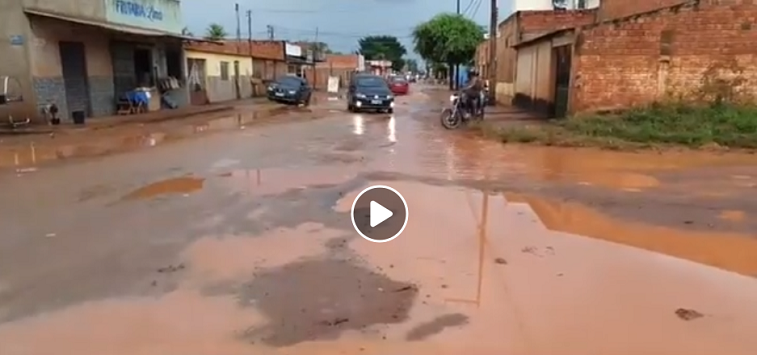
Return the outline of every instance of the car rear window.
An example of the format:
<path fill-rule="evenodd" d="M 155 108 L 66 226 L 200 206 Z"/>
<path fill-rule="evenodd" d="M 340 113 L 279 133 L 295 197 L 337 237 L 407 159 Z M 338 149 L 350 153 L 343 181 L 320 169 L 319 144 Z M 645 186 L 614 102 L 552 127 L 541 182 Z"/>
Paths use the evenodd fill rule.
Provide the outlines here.
<path fill-rule="evenodd" d="M 390 80 L 393 82 L 400 83 L 404 83 L 408 81 L 404 78 L 400 77 L 395 77 Z"/>

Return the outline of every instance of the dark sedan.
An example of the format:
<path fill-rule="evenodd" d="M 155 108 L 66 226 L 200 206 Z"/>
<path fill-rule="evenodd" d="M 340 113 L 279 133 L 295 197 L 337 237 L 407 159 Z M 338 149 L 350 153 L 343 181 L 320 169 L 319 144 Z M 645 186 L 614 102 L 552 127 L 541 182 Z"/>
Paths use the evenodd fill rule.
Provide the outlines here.
<path fill-rule="evenodd" d="M 309 105 L 311 100 L 312 90 L 305 79 L 295 76 L 286 76 L 278 79 L 268 86 L 267 96 L 270 101 L 289 104 L 298 104 Z"/>
<path fill-rule="evenodd" d="M 393 113 L 393 109 L 395 105 L 394 97 L 385 79 L 377 75 L 363 74 L 357 74 L 351 79 L 347 97 L 348 103 L 348 111 L 355 112 L 370 110 L 381 112 Z"/>

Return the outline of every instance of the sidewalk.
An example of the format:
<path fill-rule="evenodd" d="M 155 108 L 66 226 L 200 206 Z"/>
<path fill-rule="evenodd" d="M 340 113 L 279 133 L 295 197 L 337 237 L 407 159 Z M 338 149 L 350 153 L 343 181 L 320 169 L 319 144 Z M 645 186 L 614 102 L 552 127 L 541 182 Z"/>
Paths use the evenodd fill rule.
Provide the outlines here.
<path fill-rule="evenodd" d="M 5 136 L 37 134 L 63 133 L 66 131 L 74 130 L 78 131 L 85 130 L 94 130 L 132 124 L 140 124 L 158 122 L 188 117 L 197 115 L 213 113 L 230 110 L 237 106 L 267 103 L 264 98 L 254 98 L 221 103 L 198 106 L 187 106 L 176 109 L 167 109 L 134 115 L 119 115 L 93 118 L 89 118 L 85 125 L 75 125 L 69 121 L 65 122 L 58 126 L 44 125 L 31 125 L 27 127 L 20 127 L 16 129 L 11 129 L 7 127 L 0 128 L 0 137 Z"/>
<path fill-rule="evenodd" d="M 166 142 L 179 140 L 196 134 L 219 130 L 236 128 L 254 121 L 288 112 L 288 107 L 268 102 L 264 99 L 252 99 L 226 103 L 219 105 L 209 105 L 191 109 L 180 109 L 139 115 L 103 118 L 94 123 L 81 127 L 70 125 L 59 126 L 55 129 L 30 134 L 0 135 L 0 169 L 12 167 L 24 171 L 43 163 L 76 158 L 99 156 L 154 146 Z"/>

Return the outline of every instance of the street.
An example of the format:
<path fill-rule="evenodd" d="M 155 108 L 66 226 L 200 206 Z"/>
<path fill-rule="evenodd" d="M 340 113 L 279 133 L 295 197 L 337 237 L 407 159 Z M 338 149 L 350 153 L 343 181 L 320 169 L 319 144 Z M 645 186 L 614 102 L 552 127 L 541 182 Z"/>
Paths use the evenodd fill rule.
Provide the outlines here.
<path fill-rule="evenodd" d="M 418 84 L 398 100 L 394 114 L 348 114 L 344 101 L 319 100 L 310 109 L 294 109 L 274 122 L 240 124 L 236 113 L 217 122 L 226 122 L 204 134 L 182 134 L 189 126 L 166 128 L 161 142 L 145 145 L 143 140 L 118 150 L 126 136 L 106 136 L 115 145 L 96 154 L 84 154 L 38 164 L 24 158 L 18 171 L 7 154 L 0 176 L 3 232 L 0 236 L 0 355 L 95 354 L 111 355 L 263 354 L 532 354 L 589 355 L 688 354 L 754 354 L 757 347 L 757 201 L 757 156 L 740 152 L 716 153 L 685 151 L 638 153 L 503 144 L 474 137 L 466 131 L 444 131 L 437 118 L 449 92 Z M 358 193 L 370 185 L 388 185 L 400 192 L 408 203 L 408 224 L 399 237 L 386 243 L 372 243 L 358 236 L 350 220 L 350 209 Z"/>

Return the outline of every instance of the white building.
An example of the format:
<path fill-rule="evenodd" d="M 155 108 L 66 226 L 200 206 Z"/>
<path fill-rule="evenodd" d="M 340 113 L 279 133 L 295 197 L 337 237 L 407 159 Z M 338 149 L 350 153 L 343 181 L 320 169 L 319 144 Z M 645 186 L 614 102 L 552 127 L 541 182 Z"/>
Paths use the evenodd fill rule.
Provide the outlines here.
<path fill-rule="evenodd" d="M 549 10 L 562 9 L 567 9 L 571 10 L 578 9 L 591 9 L 599 7 L 600 0 L 512 0 L 511 14 L 520 11 Z"/>

